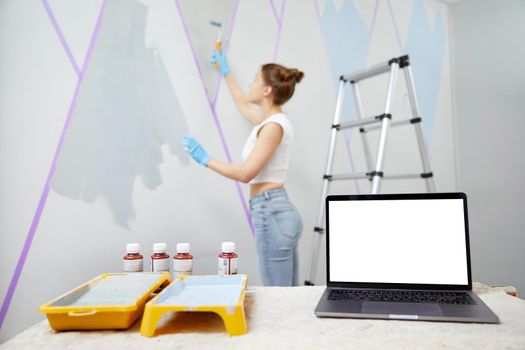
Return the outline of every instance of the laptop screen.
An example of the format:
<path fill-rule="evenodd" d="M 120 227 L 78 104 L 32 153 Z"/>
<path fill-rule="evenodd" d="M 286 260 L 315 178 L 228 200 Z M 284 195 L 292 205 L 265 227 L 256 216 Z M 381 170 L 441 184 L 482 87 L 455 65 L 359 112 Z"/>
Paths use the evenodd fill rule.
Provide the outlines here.
<path fill-rule="evenodd" d="M 417 195 L 374 195 L 352 196 L 331 196 L 327 197 L 328 281 L 333 282 L 449 285 L 469 285 L 469 264 L 467 250 L 468 242 L 465 198 L 455 194 L 457 198 L 436 198 L 440 194 L 428 194 L 419 199 Z"/>

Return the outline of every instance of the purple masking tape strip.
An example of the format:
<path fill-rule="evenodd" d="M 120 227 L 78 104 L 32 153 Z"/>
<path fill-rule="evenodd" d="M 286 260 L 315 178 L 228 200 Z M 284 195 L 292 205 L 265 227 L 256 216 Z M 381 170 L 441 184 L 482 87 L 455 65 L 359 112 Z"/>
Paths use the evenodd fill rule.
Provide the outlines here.
<path fill-rule="evenodd" d="M 318 25 L 321 36 L 321 39 L 323 39 L 322 26 L 321 19 L 321 15 L 320 10 L 318 4 L 318 0 L 313 0 L 314 3 L 318 21 Z M 328 56 L 328 51 L 327 46 L 324 40 L 322 40 L 323 42 L 323 46 L 325 50 L 326 55 Z"/>
<path fill-rule="evenodd" d="M 276 62 L 280 45 L 282 29 L 284 15 L 284 11 L 286 0 L 283 0 L 282 2 L 281 11 L 281 15 L 278 21 L 278 30 L 276 42 L 276 45 L 273 58 L 273 62 Z"/>
<path fill-rule="evenodd" d="M 228 52 L 229 44 L 230 44 L 233 31 L 234 24 L 236 20 L 237 13 L 238 7 L 240 0 L 238 0 L 236 3 L 232 17 L 231 21 L 229 22 L 231 23 L 230 30 L 228 34 L 228 38 L 226 42 L 226 45 L 221 48 L 225 51 L 223 52 Z M 222 79 L 222 75 L 219 75 L 219 77 L 215 91 L 215 96 L 212 103 L 213 109 L 215 109 L 216 104 L 221 84 Z"/>
<path fill-rule="evenodd" d="M 195 65 L 197 68 L 200 78 L 202 82 L 204 81 L 203 77 L 197 57 L 193 46 L 191 40 L 187 27 L 182 14 L 182 9 L 181 11 L 179 0 L 175 0 L 175 2 L 179 15 L 180 18 L 183 25 L 184 30 L 191 50 Z M 207 91 L 204 92 L 206 92 L 206 96 L 208 96 Z M 206 89 L 203 84 L 204 89 L 206 90 Z"/>
<path fill-rule="evenodd" d="M 75 106 L 81 84 L 89 62 L 97 35 L 99 31 L 106 0 L 103 0 L 99 14 L 90 42 L 82 68 L 79 73 L 79 76 L 75 90 L 66 119 L 48 175 L 35 213 L 20 256 L 18 261 L 0 310 L 0 329 L 1 329 L 18 283 L 34 237 L 49 194 L 49 185 L 54 173 L 56 167 L 56 163 L 64 141 L 64 137 L 67 131 Z M 46 7 L 46 11 L 51 11 L 49 7 Z"/>
<path fill-rule="evenodd" d="M 280 18 L 277 12 L 274 1 L 273 0 L 269 0 L 269 2 L 270 2 L 273 13 L 278 24 L 280 23 Z"/>
<path fill-rule="evenodd" d="M 225 139 L 219 120 L 216 113 L 214 103 L 210 99 L 206 90 L 203 77 L 193 45 L 182 12 L 180 5 L 179 0 L 175 0 L 175 2 L 183 28 L 193 56 L 194 62 L 198 70 L 202 85 L 206 95 L 212 114 L 226 157 L 229 162 L 233 162 L 228 148 Z M 240 198 L 243 209 L 253 235 L 256 233 L 253 225 L 252 219 L 243 194 L 238 181 L 235 181 L 235 185 Z M 235 7 L 233 18 L 235 21 L 239 0 L 237 0 Z M 230 36 L 233 29 L 233 21 L 230 30 Z"/>
<path fill-rule="evenodd" d="M 281 0 L 283 1 L 282 3 L 281 10 L 279 16 L 279 20 L 282 25 L 283 21 L 284 15 L 285 2 L 288 0 Z"/>
<path fill-rule="evenodd" d="M 399 31 L 395 18 L 390 0 L 387 0 L 389 10 L 395 30 L 397 41 L 400 49 L 403 53 L 403 46 L 401 42 Z"/>
<path fill-rule="evenodd" d="M 319 22 L 320 25 L 320 11 L 318 3 L 318 0 L 313 0 L 317 15 Z"/>
<path fill-rule="evenodd" d="M 42 0 L 43 5 L 50 20 L 61 43 L 77 75 L 80 75 L 80 69 L 66 41 L 62 31 L 51 9 L 47 0 Z"/>
<path fill-rule="evenodd" d="M 377 17 L 378 10 L 379 4 L 379 0 L 376 0 L 371 24 L 369 32 L 369 40 L 371 39 L 375 28 L 375 25 Z"/>
<path fill-rule="evenodd" d="M 252 233 L 252 235 L 255 235 L 255 229 L 253 225 L 251 214 L 247 206 L 247 202 L 242 192 L 239 182 L 235 181 L 235 185 L 240 198 L 241 202 L 244 212 Z M 212 112 L 217 129 L 227 158 L 230 163 L 232 162 L 230 154 L 225 141 L 224 135 L 217 116 L 216 112 L 211 103 L 211 101 L 209 101 L 210 108 Z"/>

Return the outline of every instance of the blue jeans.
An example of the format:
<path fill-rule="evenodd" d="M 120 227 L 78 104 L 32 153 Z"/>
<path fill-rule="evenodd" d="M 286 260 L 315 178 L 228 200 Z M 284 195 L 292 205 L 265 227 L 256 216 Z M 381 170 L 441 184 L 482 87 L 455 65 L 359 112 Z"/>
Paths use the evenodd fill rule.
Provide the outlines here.
<path fill-rule="evenodd" d="M 256 195 L 250 201 L 250 208 L 255 229 L 256 248 L 258 257 L 259 268 L 264 286 L 290 286 L 299 284 L 298 271 L 298 242 L 302 233 L 303 225 L 302 220 L 295 206 L 290 202 L 284 189 L 274 189 Z"/>

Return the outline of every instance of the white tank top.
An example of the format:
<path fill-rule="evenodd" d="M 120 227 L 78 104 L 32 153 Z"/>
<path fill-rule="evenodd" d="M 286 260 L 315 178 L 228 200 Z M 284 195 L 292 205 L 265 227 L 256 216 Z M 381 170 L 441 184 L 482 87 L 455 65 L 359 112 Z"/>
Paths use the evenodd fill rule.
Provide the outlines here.
<path fill-rule="evenodd" d="M 281 183 L 285 181 L 286 175 L 289 165 L 290 156 L 292 143 L 293 143 L 293 127 L 284 113 L 278 113 L 268 117 L 262 122 L 253 128 L 246 142 L 242 152 L 242 157 L 245 162 L 246 160 L 256 144 L 259 130 L 265 125 L 272 122 L 279 124 L 283 130 L 283 135 L 280 143 L 277 147 L 272 156 L 265 166 L 249 183 L 254 184 L 267 182 L 276 183 Z"/>

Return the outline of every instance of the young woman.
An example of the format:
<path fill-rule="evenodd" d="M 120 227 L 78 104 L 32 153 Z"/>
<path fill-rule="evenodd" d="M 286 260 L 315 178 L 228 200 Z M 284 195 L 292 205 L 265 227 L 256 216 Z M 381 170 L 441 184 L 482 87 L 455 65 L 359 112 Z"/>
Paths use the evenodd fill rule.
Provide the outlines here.
<path fill-rule="evenodd" d="M 301 81 L 304 75 L 301 71 L 270 63 L 262 66 L 250 87 L 249 96 L 245 95 L 230 72 L 226 58 L 223 53 L 215 51 L 211 63 L 216 64 L 225 80 L 241 114 L 254 125 L 242 152 L 243 163 L 239 164 L 226 163 L 209 157 L 201 145 L 193 137 L 185 136 L 183 142 L 185 150 L 200 164 L 228 178 L 250 184 L 250 208 L 255 228 L 256 247 L 260 272 L 264 286 L 285 286 L 298 285 L 298 242 L 302 232 L 303 225 L 302 220 L 296 208 L 290 201 L 284 188 L 286 173 L 289 166 L 291 148 L 294 136 L 292 125 L 282 110 L 282 106 L 293 96 L 295 85 Z"/>

